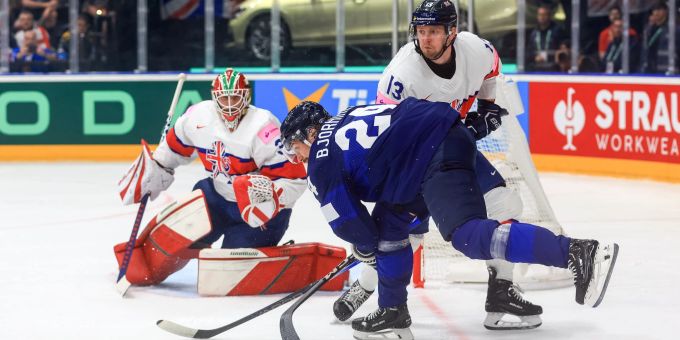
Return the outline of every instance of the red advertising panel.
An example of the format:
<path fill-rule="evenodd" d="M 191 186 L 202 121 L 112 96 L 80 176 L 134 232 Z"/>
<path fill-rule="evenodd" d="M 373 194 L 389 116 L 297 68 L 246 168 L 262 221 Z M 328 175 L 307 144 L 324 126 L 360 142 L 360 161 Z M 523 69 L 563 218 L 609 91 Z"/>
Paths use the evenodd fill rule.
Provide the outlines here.
<path fill-rule="evenodd" d="M 532 82 L 529 86 L 530 140 L 531 153 L 651 161 L 680 164 L 680 126 L 679 107 L 680 86 L 676 85 L 608 84 L 554 83 Z"/>

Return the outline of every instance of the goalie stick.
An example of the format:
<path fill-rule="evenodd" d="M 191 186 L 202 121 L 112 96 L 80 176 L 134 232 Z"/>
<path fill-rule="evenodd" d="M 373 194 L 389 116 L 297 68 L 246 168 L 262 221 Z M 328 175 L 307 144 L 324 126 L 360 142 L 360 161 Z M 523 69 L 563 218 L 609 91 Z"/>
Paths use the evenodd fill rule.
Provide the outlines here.
<path fill-rule="evenodd" d="M 267 306 L 260 309 L 240 319 L 226 325 L 213 329 L 196 329 L 184 326 L 168 320 L 157 320 L 157 326 L 166 331 L 181 336 L 190 338 L 207 339 L 222 333 L 246 322 L 277 308 L 307 293 L 311 289 L 318 290 L 324 284 L 340 274 L 348 270 L 358 263 L 352 254 L 340 263 L 324 277 L 308 285 L 303 288 L 280 299 Z"/>
<path fill-rule="evenodd" d="M 140 203 L 130 236 L 129 240 L 126 244 L 125 252 L 116 283 L 116 288 L 123 298 L 131 285 L 125 276 L 128 268 L 131 257 L 136 241 L 137 236 L 150 194 L 151 193 L 145 193 L 140 201 Z M 163 141 L 174 119 L 174 113 L 184 82 L 186 79 L 186 74 L 180 73 L 178 76 L 179 78 L 167 116 L 166 122 L 160 139 L 159 144 Z"/>

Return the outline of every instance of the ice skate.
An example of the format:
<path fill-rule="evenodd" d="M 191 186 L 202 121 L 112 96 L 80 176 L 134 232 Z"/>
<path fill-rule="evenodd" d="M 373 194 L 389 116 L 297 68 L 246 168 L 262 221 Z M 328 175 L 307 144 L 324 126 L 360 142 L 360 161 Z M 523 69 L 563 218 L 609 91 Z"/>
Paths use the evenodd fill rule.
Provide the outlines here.
<path fill-rule="evenodd" d="M 487 297 L 485 305 L 487 316 L 484 322 L 485 328 L 493 330 L 531 329 L 539 327 L 542 323 L 540 316 L 542 313 L 542 307 L 525 300 L 521 295 L 521 289 L 510 281 L 496 278 L 496 270 L 492 267 L 488 267 L 489 275 Z M 511 315 L 519 318 L 519 321 L 503 319 L 507 315 Z"/>
<path fill-rule="evenodd" d="M 359 307 L 370 297 L 373 292 L 366 290 L 359 284 L 359 280 L 356 280 L 347 291 L 342 294 L 335 302 L 333 306 L 333 311 L 337 319 L 341 321 L 344 321 L 350 318 Z"/>
<path fill-rule="evenodd" d="M 568 266 L 574 276 L 574 284 L 576 288 L 576 294 L 575 299 L 578 304 L 585 304 L 594 308 L 600 304 L 605 294 L 618 254 L 618 245 L 614 243 L 601 245 L 595 240 L 584 240 L 572 239 L 569 248 L 569 253 Z"/>
<path fill-rule="evenodd" d="M 380 308 L 368 315 L 362 318 L 357 318 L 352 321 L 352 327 L 354 330 L 354 338 L 359 340 L 382 339 L 394 339 L 413 340 L 413 335 L 410 329 L 411 320 L 406 303 L 395 307 L 385 308 Z"/>

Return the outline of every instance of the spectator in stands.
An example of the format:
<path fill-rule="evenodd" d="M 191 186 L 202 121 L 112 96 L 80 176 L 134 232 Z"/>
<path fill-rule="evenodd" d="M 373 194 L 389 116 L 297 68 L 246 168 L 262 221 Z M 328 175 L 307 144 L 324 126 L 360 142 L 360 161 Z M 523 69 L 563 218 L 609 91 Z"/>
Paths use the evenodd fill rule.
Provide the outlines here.
<path fill-rule="evenodd" d="M 529 59 L 527 62 L 528 70 L 535 71 L 557 71 L 558 67 L 555 62 L 555 53 L 559 45 L 564 39 L 563 31 L 552 19 L 552 10 L 550 6 L 543 4 L 537 9 L 537 27 L 531 33 L 527 45 L 528 52 L 527 55 Z"/>
<path fill-rule="evenodd" d="M 570 43 L 567 39 L 566 41 L 561 42 L 555 54 L 555 63 L 557 66 L 559 72 L 566 73 L 570 72 L 571 66 L 571 52 Z"/>
<path fill-rule="evenodd" d="M 118 20 L 114 20 L 116 12 L 112 6 L 117 2 L 108 0 L 83 0 L 81 6 L 82 13 L 89 16 L 89 33 L 92 39 L 92 43 L 95 50 L 94 54 L 99 63 L 108 63 L 109 51 L 115 50 L 117 37 L 112 33 L 116 30 L 114 23 Z M 119 51 L 113 51 L 114 54 Z M 133 29 L 136 29 L 136 25 Z"/>
<path fill-rule="evenodd" d="M 59 15 L 56 7 L 50 7 L 44 11 L 42 17 L 38 21 L 38 26 L 45 28 L 49 35 L 50 47 L 54 47 L 58 46 L 59 39 L 61 34 L 64 30 L 68 29 L 68 25 L 63 25 L 59 23 Z"/>
<path fill-rule="evenodd" d="M 616 20 L 622 19 L 622 12 L 620 7 L 614 5 L 609 11 L 609 16 L 610 26 L 602 30 L 599 35 L 598 50 L 599 59 L 603 60 L 606 51 L 610 44 L 614 38 L 613 29 L 615 19 Z M 633 37 L 637 37 L 637 33 L 634 28 L 629 28 L 629 35 L 633 40 Z"/>
<path fill-rule="evenodd" d="M 25 33 L 29 31 L 33 31 L 39 46 L 46 48 L 51 48 L 49 37 L 49 34 L 45 28 L 35 24 L 34 15 L 30 10 L 23 9 L 14 23 L 14 28 L 16 32 L 14 36 L 18 47 L 24 46 L 23 42 Z"/>
<path fill-rule="evenodd" d="M 90 30 L 90 17 L 83 13 L 79 15 L 77 23 L 78 27 L 78 49 L 79 67 L 80 71 L 91 71 L 95 67 L 96 53 L 96 41 L 95 37 Z M 63 59 L 68 59 L 70 52 L 70 46 L 71 32 L 67 30 L 63 32 L 60 40 L 58 49 L 59 55 L 63 55 Z"/>
<path fill-rule="evenodd" d="M 13 65 L 11 65 L 12 71 L 19 72 L 49 72 L 49 62 L 57 59 L 56 53 L 51 49 L 40 44 L 37 38 L 36 32 L 32 30 L 23 31 L 24 33 L 21 46 L 12 50 L 11 61 Z"/>
<path fill-rule="evenodd" d="M 640 72 L 645 73 L 665 73 L 668 68 L 669 47 L 668 34 L 668 15 L 669 11 L 665 2 L 660 2 L 653 7 L 643 34 L 642 41 L 642 50 Z"/>
<path fill-rule="evenodd" d="M 623 39 L 623 21 L 620 19 L 615 19 L 610 27 L 612 38 L 601 60 L 602 66 L 606 73 L 618 73 L 622 71 L 623 63 L 623 52 L 624 48 Z M 629 38 L 629 70 L 636 70 L 638 67 L 639 52 L 638 39 L 636 35 Z"/>

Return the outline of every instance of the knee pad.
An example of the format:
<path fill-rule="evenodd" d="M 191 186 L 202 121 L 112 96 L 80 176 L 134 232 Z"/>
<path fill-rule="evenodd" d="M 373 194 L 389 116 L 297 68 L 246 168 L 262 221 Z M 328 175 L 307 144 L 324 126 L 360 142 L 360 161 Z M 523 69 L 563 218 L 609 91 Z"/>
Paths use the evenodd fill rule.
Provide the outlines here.
<path fill-rule="evenodd" d="M 500 186 L 492 189 L 484 194 L 484 197 L 488 218 L 494 220 L 502 222 L 512 219 L 517 219 L 521 216 L 523 208 L 523 203 L 519 194 L 513 189 L 504 186 Z"/>
<path fill-rule="evenodd" d="M 190 259 L 198 257 L 198 249 L 189 249 L 193 243 L 210 232 L 212 228 L 205 200 L 202 191 L 196 190 L 187 197 L 168 206 L 150 221 L 136 242 L 126 275 L 130 283 L 140 285 L 151 285 L 160 283 L 171 274 L 180 270 L 188 263 Z M 113 247 L 120 267 L 124 256 L 126 243 L 122 243 Z"/>
<path fill-rule="evenodd" d="M 473 259 L 481 259 L 486 260 L 494 258 L 491 253 L 492 240 L 494 233 L 499 225 L 497 221 L 488 219 L 473 219 L 463 224 L 453 232 L 452 239 L 452 243 L 455 249 L 461 252 L 466 256 Z"/>

